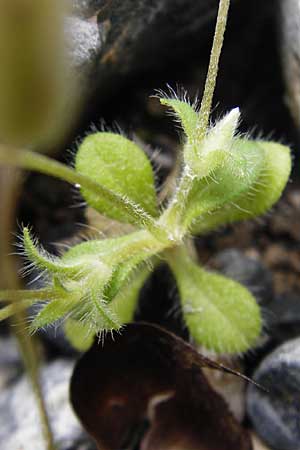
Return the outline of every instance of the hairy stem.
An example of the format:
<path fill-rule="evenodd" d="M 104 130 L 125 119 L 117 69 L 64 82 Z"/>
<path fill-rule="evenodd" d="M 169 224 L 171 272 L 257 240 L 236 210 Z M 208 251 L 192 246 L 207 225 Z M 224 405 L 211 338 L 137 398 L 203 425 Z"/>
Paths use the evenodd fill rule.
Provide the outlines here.
<path fill-rule="evenodd" d="M 18 167 L 28 170 L 37 171 L 66 181 L 72 184 L 82 186 L 105 199 L 120 210 L 131 216 L 136 225 L 146 228 L 152 233 L 160 239 L 165 240 L 168 238 L 166 232 L 159 227 L 153 218 L 140 208 L 129 200 L 124 198 L 89 178 L 77 172 L 73 169 L 63 164 L 45 156 L 33 152 L 0 147 L 0 164 Z"/>
<path fill-rule="evenodd" d="M 161 218 L 161 223 L 167 228 L 172 228 L 173 232 L 174 240 L 180 242 L 187 231 L 182 227 L 182 219 L 184 215 L 186 209 L 186 205 L 191 187 L 192 187 L 192 181 L 193 177 L 188 168 L 186 168 L 182 175 L 180 182 L 174 197 L 170 203 L 167 209 Z"/>
<path fill-rule="evenodd" d="M 196 128 L 196 137 L 197 145 L 194 150 L 197 151 L 199 144 L 204 138 L 206 134 L 208 126 L 212 103 L 218 71 L 220 55 L 222 49 L 228 14 L 230 0 L 220 0 L 214 37 L 206 81 L 199 114 L 198 121 Z M 184 236 L 186 231 L 182 225 L 182 218 L 184 214 L 188 197 L 193 185 L 193 177 L 189 170 L 185 170 L 182 175 L 177 191 L 161 221 L 159 221 L 167 227 L 173 224 L 177 224 L 177 229 L 173 235 L 177 235 L 177 240 Z"/>
<path fill-rule="evenodd" d="M 220 0 L 219 5 L 214 37 L 206 81 L 199 114 L 199 119 L 196 131 L 198 141 L 204 138 L 208 127 L 213 97 L 215 89 L 219 65 L 219 61 L 222 48 L 230 3 L 230 0 Z"/>

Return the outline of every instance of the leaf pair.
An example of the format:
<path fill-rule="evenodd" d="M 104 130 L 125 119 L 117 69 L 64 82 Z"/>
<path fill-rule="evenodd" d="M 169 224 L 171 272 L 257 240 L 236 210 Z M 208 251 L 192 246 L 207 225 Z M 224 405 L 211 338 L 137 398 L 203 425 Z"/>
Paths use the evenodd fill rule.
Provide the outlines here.
<path fill-rule="evenodd" d="M 197 130 L 200 118 L 194 109 L 188 104 L 177 99 L 160 99 L 163 104 L 173 109 L 181 123 L 186 136 L 183 152 L 185 164 L 178 190 L 173 200 L 173 205 L 178 200 L 185 203 L 180 219 L 184 229 L 188 229 L 194 234 L 205 232 L 224 224 L 257 216 L 271 207 L 278 199 L 289 177 L 291 166 L 290 152 L 288 148 L 280 144 L 249 140 L 235 137 L 239 116 L 239 109 L 234 109 L 208 131 L 206 136 L 198 141 Z"/>
<path fill-rule="evenodd" d="M 89 338 L 105 330 L 119 330 L 122 325 L 132 320 L 140 289 L 149 271 L 143 267 L 138 267 L 145 256 L 143 252 L 125 261 L 120 261 L 120 254 L 122 247 L 126 247 L 136 239 L 134 234 L 114 239 L 98 240 L 84 242 L 73 247 L 60 258 L 49 256 L 43 249 L 38 249 L 37 244 L 31 238 L 29 232 L 25 227 L 24 232 L 24 252 L 39 269 L 45 270 L 53 276 L 48 287 L 49 296 L 48 301 L 34 318 L 31 324 L 32 332 L 63 319 L 67 337 L 78 347 L 83 348 L 91 342 Z"/>

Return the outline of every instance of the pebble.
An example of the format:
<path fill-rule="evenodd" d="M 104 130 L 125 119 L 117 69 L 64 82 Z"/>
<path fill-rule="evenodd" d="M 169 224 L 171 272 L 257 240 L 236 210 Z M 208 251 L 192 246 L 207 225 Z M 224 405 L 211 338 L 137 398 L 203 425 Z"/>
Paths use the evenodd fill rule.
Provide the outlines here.
<path fill-rule="evenodd" d="M 273 449 L 280 450 L 300 450 L 300 338 L 298 337 L 283 344 L 266 357 L 254 373 L 253 378 L 268 390 L 268 394 L 252 385 L 248 386 L 246 402 L 247 412 L 251 420 L 253 426 L 258 435 Z"/>
<path fill-rule="evenodd" d="M 287 292 L 281 295 L 276 295 L 270 303 L 265 311 L 265 318 L 269 335 L 280 343 L 299 336 L 300 322 L 300 294 L 296 292 Z"/>
<path fill-rule="evenodd" d="M 256 259 L 247 257 L 240 251 L 232 248 L 224 250 L 218 253 L 214 259 L 213 266 L 224 275 L 246 286 L 252 293 L 260 304 L 263 305 L 267 304 L 272 299 L 273 293 L 273 281 L 272 274 L 263 263 Z"/>
<path fill-rule="evenodd" d="M 69 383 L 73 368 L 73 362 L 61 359 L 44 366 L 41 370 L 41 382 L 55 440 L 58 450 L 96 450 L 90 439 L 86 436 L 72 410 L 69 401 Z M 29 383 L 24 375 L 17 383 L 0 394 L 0 434 L 1 450 L 40 450 L 45 448 L 39 424 L 39 419 L 34 397 Z"/>
<path fill-rule="evenodd" d="M 65 17 L 65 30 L 67 38 L 70 63 L 75 74 L 78 76 L 78 72 L 89 73 L 93 68 L 100 53 L 101 47 L 101 28 L 99 28 L 96 22 L 89 21 L 75 16 Z"/>

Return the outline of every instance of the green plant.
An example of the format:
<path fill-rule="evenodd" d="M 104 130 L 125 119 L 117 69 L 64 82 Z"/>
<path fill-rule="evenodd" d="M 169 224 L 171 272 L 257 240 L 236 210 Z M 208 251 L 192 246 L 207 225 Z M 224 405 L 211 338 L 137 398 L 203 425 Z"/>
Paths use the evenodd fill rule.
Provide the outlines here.
<path fill-rule="evenodd" d="M 27 151 L 12 150 L 8 153 L 0 147 L 0 163 L 37 171 L 60 178 L 77 185 L 88 205 L 109 218 L 133 226 L 133 231 L 115 238 L 89 240 L 72 247 L 60 257 L 52 256 L 40 247 L 27 228 L 23 229 L 23 245 L 24 253 L 30 264 L 46 274 L 44 288 L 37 290 L 1 291 L 0 296 L 5 301 L 20 299 L 0 309 L 1 320 L 38 302 L 43 306 L 30 325 L 32 331 L 64 319 L 64 329 L 69 340 L 80 349 L 88 347 L 94 335 L 116 330 L 132 320 L 140 290 L 150 271 L 162 260 L 168 263 L 175 276 L 180 294 L 184 320 L 196 342 L 216 351 L 229 353 L 242 352 L 254 345 L 261 331 L 262 321 L 258 305 L 248 290 L 239 284 L 218 274 L 209 273 L 194 262 L 192 236 L 206 233 L 221 225 L 251 218 L 263 213 L 277 201 L 289 177 L 291 164 L 289 148 L 279 144 L 260 140 L 256 141 L 238 135 L 237 130 L 240 114 L 238 108 L 234 109 L 212 126 L 208 126 L 210 111 L 225 27 L 229 0 L 221 0 L 206 87 L 199 112 L 185 100 L 177 98 L 160 98 L 161 103 L 173 111 L 184 132 L 184 141 L 182 153 L 182 169 L 174 191 L 164 206 L 158 206 L 151 165 L 143 151 L 133 142 L 120 135 L 106 132 L 93 134 L 84 139 L 77 152 L 74 169 L 43 156 Z"/>

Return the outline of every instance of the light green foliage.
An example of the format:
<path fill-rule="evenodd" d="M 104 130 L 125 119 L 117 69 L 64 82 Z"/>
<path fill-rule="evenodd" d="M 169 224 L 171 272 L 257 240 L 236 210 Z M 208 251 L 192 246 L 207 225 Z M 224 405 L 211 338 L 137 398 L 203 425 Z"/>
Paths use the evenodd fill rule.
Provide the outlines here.
<path fill-rule="evenodd" d="M 208 273 L 197 264 L 189 254 L 193 244 L 188 240 L 191 236 L 204 233 L 225 224 L 254 217 L 268 210 L 279 198 L 288 180 L 291 167 L 290 151 L 287 147 L 274 143 L 250 140 L 237 135 L 240 113 L 237 107 L 212 126 L 208 126 L 230 0 L 220 0 L 215 33 L 206 82 L 199 112 L 184 99 L 162 98 L 160 102 L 173 112 L 183 131 L 182 169 L 174 188 L 162 210 L 158 210 L 153 173 L 150 162 L 141 148 L 123 136 L 107 132 L 91 134 L 80 144 L 76 157 L 74 170 L 56 161 L 28 151 L 8 151 L 0 145 L 0 163 L 42 172 L 78 185 L 88 205 L 109 218 L 131 224 L 133 231 L 119 237 L 99 240 L 95 239 L 75 245 L 59 258 L 50 255 L 40 247 L 25 227 L 23 241 L 24 253 L 30 263 L 27 270 L 33 265 L 45 275 L 45 288 L 34 291 L 0 291 L 0 299 L 9 302 L 20 300 L 15 304 L 9 304 L 0 310 L 0 321 L 35 303 L 40 303 L 40 310 L 31 323 L 32 332 L 47 325 L 63 322 L 66 335 L 74 347 L 84 350 L 91 344 L 93 336 L 120 329 L 134 317 L 140 290 L 152 268 L 160 261 L 166 261 L 175 275 L 181 297 L 183 316 L 190 333 L 196 343 L 221 353 L 243 352 L 255 344 L 261 332 L 262 322 L 258 306 L 251 293 L 239 284 L 220 275 Z M 25 142 L 28 136 L 38 139 L 34 130 L 43 131 L 44 117 L 26 110 L 25 132 L 20 128 L 14 142 Z M 16 106 L 33 80 L 20 73 Z M 2 104 L 2 119 L 7 113 L 8 122 L 21 124 L 21 120 L 9 121 L 15 111 L 6 111 Z M 0 86 L 11 83 L 4 71 L 0 72 Z M 6 97 L 6 92 L 0 92 L 0 105 Z M 28 47 L 32 49 L 36 43 L 31 41 Z M 56 67 L 50 57 L 51 69 Z M 17 42 L 17 35 L 12 37 L 12 42 Z M 43 50 L 43 57 L 49 54 Z"/>
<path fill-rule="evenodd" d="M 196 133 L 198 114 L 187 102 L 176 99 L 161 99 L 162 104 L 174 108 L 177 120 L 181 120 L 185 136 L 183 150 L 183 167 L 175 189 L 159 217 L 152 170 L 150 163 L 142 149 L 124 137 L 110 133 L 97 133 L 86 138 L 81 145 L 76 156 L 74 180 L 77 172 L 119 196 L 117 201 L 130 202 L 134 215 L 113 203 L 113 196 L 101 197 L 98 189 L 82 187 L 82 192 L 88 204 L 110 218 L 136 224 L 136 214 L 152 216 L 152 222 L 139 221 L 140 229 L 116 238 L 90 240 L 73 246 L 60 257 L 53 257 L 46 252 L 32 239 L 28 230 L 24 229 L 24 253 L 31 263 L 47 274 L 43 296 L 38 290 L 36 300 L 42 307 L 30 325 L 32 331 L 63 320 L 66 333 L 72 344 L 81 349 L 86 348 L 94 335 L 120 329 L 125 324 L 132 320 L 136 309 L 139 293 L 153 265 L 160 259 L 166 261 L 174 272 L 180 293 L 184 320 L 195 342 L 218 352 L 232 353 L 245 351 L 256 343 L 261 331 L 262 323 L 258 305 L 250 292 L 239 284 L 222 276 L 206 272 L 192 260 L 186 247 L 187 235 L 206 232 L 226 223 L 253 217 L 269 209 L 279 198 L 289 176 L 291 163 L 289 149 L 279 144 L 260 141 L 252 141 L 235 135 L 240 112 L 235 109 L 209 129 L 204 137 L 199 140 Z M 14 312 L 8 306 L 3 309 L 3 318 Z M 18 304 L 25 307 L 33 302 L 31 297 Z"/>
<path fill-rule="evenodd" d="M 80 173 L 89 177 L 117 194 L 123 196 L 125 200 L 129 199 L 152 216 L 157 216 L 157 208 L 153 174 L 151 164 L 144 152 L 135 143 L 120 135 L 106 132 L 89 135 L 83 142 L 80 147 L 76 157 L 76 170 Z M 111 218 L 125 222 L 131 222 L 131 216 L 120 211 L 118 207 L 102 198 L 90 191 L 84 188 L 82 194 L 89 204 L 98 211 Z"/>
<path fill-rule="evenodd" d="M 185 323 L 189 329 L 196 343 L 220 352 L 242 352 L 254 345 L 261 330 L 262 322 L 258 305 L 248 290 L 238 283 L 223 276 L 205 271 L 196 264 L 181 250 L 179 257 L 172 255 L 169 260 L 178 284 Z"/>

